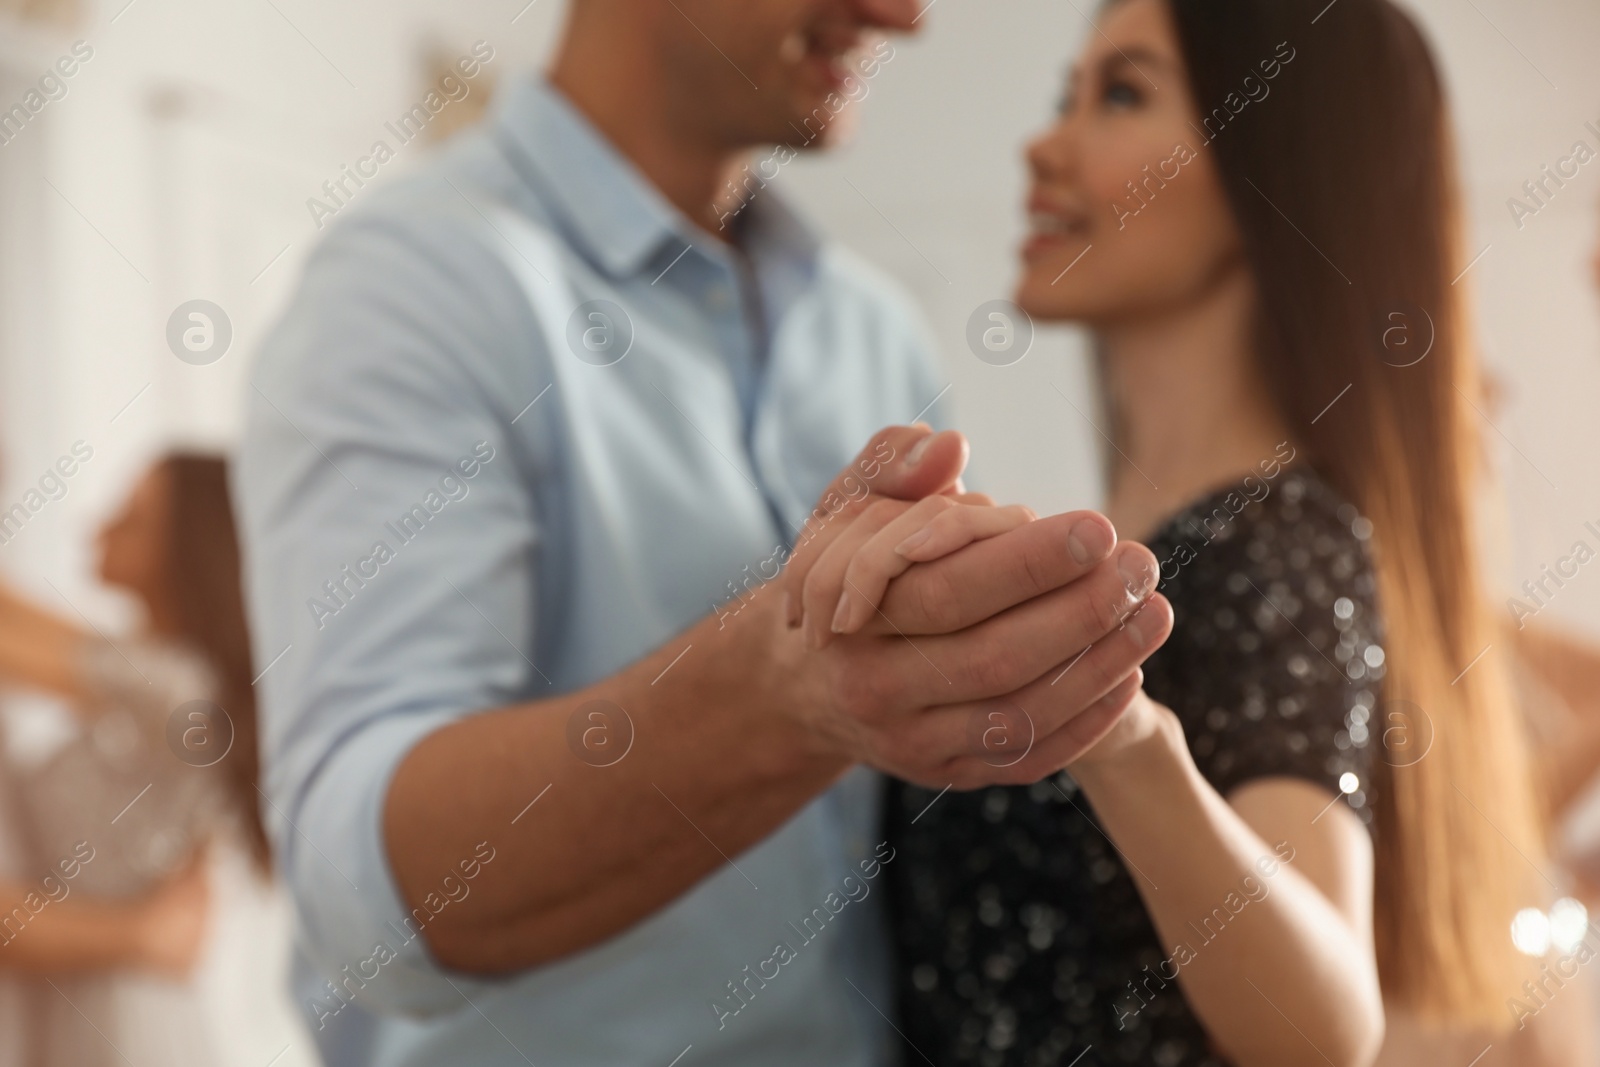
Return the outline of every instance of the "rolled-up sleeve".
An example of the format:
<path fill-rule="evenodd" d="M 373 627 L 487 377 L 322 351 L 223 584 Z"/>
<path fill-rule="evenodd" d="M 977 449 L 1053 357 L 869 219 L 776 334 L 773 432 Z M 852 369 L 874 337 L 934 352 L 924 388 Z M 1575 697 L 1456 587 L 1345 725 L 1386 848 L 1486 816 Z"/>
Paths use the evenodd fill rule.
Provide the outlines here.
<path fill-rule="evenodd" d="M 534 571 L 541 535 L 531 483 L 541 467 L 535 418 L 513 421 L 550 380 L 525 299 L 505 268 L 459 217 L 394 219 L 383 216 L 341 224 L 315 253 L 289 309 L 263 348 L 249 387 L 247 429 L 233 486 L 244 539 L 263 738 L 263 810 L 301 922 L 303 949 L 334 987 L 354 973 L 363 1005 L 380 1011 L 424 1014 L 462 1008 L 466 979 L 440 971 L 410 924 L 385 852 L 382 808 L 398 761 L 425 735 L 458 718 L 528 696 L 545 683 L 529 657 L 536 625 Z"/>

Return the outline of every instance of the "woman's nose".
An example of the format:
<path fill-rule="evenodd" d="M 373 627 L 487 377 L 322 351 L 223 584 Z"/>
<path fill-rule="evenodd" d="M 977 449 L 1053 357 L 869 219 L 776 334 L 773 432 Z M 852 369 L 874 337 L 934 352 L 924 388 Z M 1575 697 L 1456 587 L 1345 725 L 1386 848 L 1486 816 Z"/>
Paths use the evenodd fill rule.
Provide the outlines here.
<path fill-rule="evenodd" d="M 1062 177 L 1069 169 L 1072 156 L 1072 133 L 1068 126 L 1068 120 L 1063 118 L 1031 140 L 1027 145 L 1025 156 L 1031 172 L 1035 177 Z"/>

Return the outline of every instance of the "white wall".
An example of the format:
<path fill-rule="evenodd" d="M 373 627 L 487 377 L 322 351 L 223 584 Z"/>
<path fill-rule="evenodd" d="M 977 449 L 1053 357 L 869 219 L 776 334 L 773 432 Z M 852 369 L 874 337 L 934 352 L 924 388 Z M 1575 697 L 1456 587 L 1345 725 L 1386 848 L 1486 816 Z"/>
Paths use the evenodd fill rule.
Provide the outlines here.
<path fill-rule="evenodd" d="M 77 608 L 114 626 L 120 605 L 92 587 L 84 569 L 90 532 L 150 454 L 175 439 L 227 443 L 236 430 L 251 350 L 285 297 L 317 233 L 304 203 L 340 165 L 354 160 L 417 93 L 419 48 L 431 40 L 453 55 L 481 37 L 496 47 L 495 74 L 533 66 L 547 51 L 562 9 L 552 0 L 361 0 L 333 6 L 309 0 L 95 0 L 85 25 L 61 40 L 0 28 L 1 108 L 80 36 L 96 50 L 60 99 L 0 154 L 1 506 L 7 506 L 79 437 L 97 450 L 64 499 L 49 506 L 0 556 L 0 568 L 47 599 L 53 582 Z M 966 318 L 980 302 L 1008 293 L 1022 224 L 1020 142 L 1049 117 L 1065 65 L 1084 37 L 1089 0 L 938 0 L 920 40 L 904 44 L 873 84 L 859 140 L 831 157 L 794 164 L 780 181 L 833 231 L 906 281 L 925 306 L 942 345 L 954 409 L 975 442 L 977 473 L 994 493 L 1055 511 L 1096 501 L 1095 433 L 1054 388 L 1088 412 L 1080 345 L 1066 332 L 1042 333 L 1029 357 L 1009 369 L 981 364 L 964 344 Z M 1587 265 L 1600 167 L 1594 162 L 1519 232 L 1504 203 L 1545 163 L 1553 163 L 1600 113 L 1600 9 L 1589 0 L 1418 0 L 1446 63 L 1458 110 L 1475 248 L 1491 248 L 1462 283 L 1474 289 L 1490 359 L 1512 390 L 1495 432 L 1511 505 L 1500 572 L 1508 590 L 1563 552 L 1600 511 L 1599 427 L 1591 414 L 1600 389 L 1600 322 Z M 167 351 L 162 330 L 173 306 L 199 296 L 223 305 L 234 323 L 233 350 L 212 367 L 185 366 Z M 1572 581 L 1549 611 L 1600 633 L 1600 569 Z M 389 179 L 416 161 L 415 147 L 384 169 Z"/>

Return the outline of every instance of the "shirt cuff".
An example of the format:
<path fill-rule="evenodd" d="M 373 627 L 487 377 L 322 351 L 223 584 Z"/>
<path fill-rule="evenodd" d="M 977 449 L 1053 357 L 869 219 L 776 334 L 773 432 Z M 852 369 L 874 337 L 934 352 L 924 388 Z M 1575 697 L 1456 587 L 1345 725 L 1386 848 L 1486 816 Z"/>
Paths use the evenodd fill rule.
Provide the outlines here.
<path fill-rule="evenodd" d="M 422 931 L 433 915 L 452 905 L 450 896 L 463 890 L 444 885 L 415 910 L 403 901 L 391 868 L 384 839 L 383 810 L 391 779 L 402 758 L 424 737 L 460 717 L 453 712 L 383 716 L 344 738 L 310 777 L 293 811 L 275 810 L 282 870 L 294 899 L 303 937 L 302 951 L 323 979 L 310 1003 L 302 1006 L 313 1029 L 327 1025 L 352 1003 L 375 1013 L 429 1016 L 464 1009 L 475 991 L 489 991 L 498 983 L 444 969 L 431 954 Z M 479 871 L 482 856 L 463 857 L 463 868 L 445 873 L 471 892 L 466 870 Z"/>

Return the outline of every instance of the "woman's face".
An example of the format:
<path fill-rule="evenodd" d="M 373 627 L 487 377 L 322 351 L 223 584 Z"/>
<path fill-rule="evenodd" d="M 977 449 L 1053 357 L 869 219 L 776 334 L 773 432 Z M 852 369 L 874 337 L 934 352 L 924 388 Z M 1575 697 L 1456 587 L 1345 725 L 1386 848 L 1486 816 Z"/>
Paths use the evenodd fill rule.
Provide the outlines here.
<path fill-rule="evenodd" d="M 100 553 L 100 577 L 108 584 L 126 589 L 148 604 L 152 603 L 162 585 L 169 489 L 164 471 L 158 466 L 144 476 L 127 499 L 122 508 L 101 530 L 98 541 Z"/>
<path fill-rule="evenodd" d="M 1242 264 L 1239 239 L 1188 88 L 1181 56 L 1166 0 L 1125 0 L 1107 8 L 1071 75 L 1059 119 L 1029 146 L 1028 161 L 1033 180 L 1029 201 L 1030 235 L 1021 252 L 1023 269 L 1016 302 L 1037 319 L 1079 321 L 1095 327 L 1159 312 L 1203 294 L 1221 275 Z"/>

